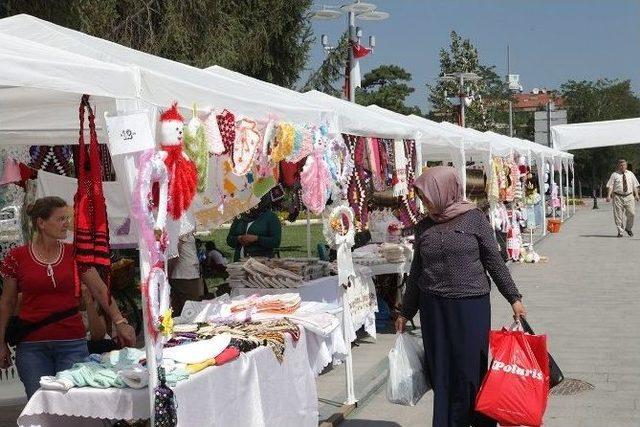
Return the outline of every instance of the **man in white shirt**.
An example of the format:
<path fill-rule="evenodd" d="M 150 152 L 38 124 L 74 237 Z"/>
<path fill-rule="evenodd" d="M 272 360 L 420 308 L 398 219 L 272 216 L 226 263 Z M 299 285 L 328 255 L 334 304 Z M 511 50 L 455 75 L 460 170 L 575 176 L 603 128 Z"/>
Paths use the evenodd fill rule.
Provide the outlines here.
<path fill-rule="evenodd" d="M 178 257 L 169 260 L 168 265 L 169 282 L 171 289 L 171 303 L 174 316 L 179 316 L 186 301 L 191 300 L 198 301 L 204 294 L 204 286 L 200 271 L 200 265 L 197 253 L 196 241 L 192 231 L 179 237 L 178 246 Z"/>
<path fill-rule="evenodd" d="M 613 205 L 614 219 L 618 232 L 618 237 L 622 237 L 624 230 L 629 236 L 633 236 L 632 230 L 634 222 L 636 201 L 640 199 L 638 192 L 640 185 L 636 177 L 632 172 L 627 170 L 627 162 L 623 159 L 619 159 L 617 171 L 612 174 L 607 184 L 608 191 L 607 202 L 611 201 L 613 196 Z"/>

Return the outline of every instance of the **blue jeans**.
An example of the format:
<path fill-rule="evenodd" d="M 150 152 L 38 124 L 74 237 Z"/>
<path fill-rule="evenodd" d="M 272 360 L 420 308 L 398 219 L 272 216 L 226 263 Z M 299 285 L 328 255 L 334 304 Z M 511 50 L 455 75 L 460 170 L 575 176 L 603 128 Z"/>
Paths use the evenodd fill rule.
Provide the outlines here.
<path fill-rule="evenodd" d="M 24 386 L 28 399 L 40 388 L 39 380 L 43 376 L 53 376 L 60 371 L 68 369 L 72 367 L 74 363 L 83 361 L 89 356 L 86 339 L 79 339 L 77 340 L 53 341 L 27 342 L 19 343 L 16 348 L 15 360 L 19 376 Z"/>

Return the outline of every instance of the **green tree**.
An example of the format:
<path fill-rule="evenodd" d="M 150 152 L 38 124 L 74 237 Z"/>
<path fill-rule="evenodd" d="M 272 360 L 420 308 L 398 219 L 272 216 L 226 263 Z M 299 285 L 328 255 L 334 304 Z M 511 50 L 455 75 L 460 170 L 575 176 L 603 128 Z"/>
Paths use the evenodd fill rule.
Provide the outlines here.
<path fill-rule="evenodd" d="M 480 76 L 481 80 L 474 82 L 465 82 L 465 87 L 476 96 L 471 105 L 466 109 L 465 120 L 467 126 L 483 131 L 489 130 L 498 131 L 503 128 L 497 124 L 503 121 L 504 109 L 511 95 L 507 91 L 503 82 L 495 71 L 495 66 L 487 66 L 480 63 L 477 49 L 469 39 L 464 39 L 453 30 L 450 36 L 450 44 L 448 49 L 442 48 L 440 52 L 440 77 L 450 73 L 459 72 L 474 72 Z M 455 112 L 446 97 L 456 96 L 460 90 L 458 82 L 440 81 L 435 84 L 428 84 L 429 100 L 432 106 L 429 116 L 435 120 L 456 121 Z"/>
<path fill-rule="evenodd" d="M 202 68 L 216 64 L 263 80 L 290 87 L 297 81 L 306 63 L 313 38 L 310 22 L 310 10 L 313 0 L 240 0 L 236 1 L 218 0 L 72 0 L 62 1 L 40 0 L 6 0 L 3 12 L 8 16 L 20 13 L 27 13 L 63 26 L 74 29 L 139 50 Z"/>
<path fill-rule="evenodd" d="M 383 65 L 365 74 L 362 80 L 362 87 L 356 90 L 356 103 L 363 105 L 376 105 L 380 107 L 406 115 L 410 114 L 423 115 L 417 106 L 408 107 L 405 103 L 408 96 L 416 90 L 406 83 L 411 81 L 411 74 L 402 68 L 396 65 Z"/>
<path fill-rule="evenodd" d="M 600 79 L 596 81 L 577 81 L 571 80 L 561 85 L 560 89 L 565 101 L 569 123 L 577 123 L 630 118 L 640 116 L 640 99 L 632 92 L 630 80 L 620 80 Z M 587 189 L 594 191 L 600 195 L 605 184 L 614 168 L 618 158 L 627 158 L 637 171 L 640 164 L 640 154 L 638 146 L 619 146 L 579 150 L 575 150 L 576 177 L 580 188 L 586 184 Z"/>
<path fill-rule="evenodd" d="M 335 86 L 341 82 L 344 84 L 344 76 L 346 68 L 348 49 L 348 34 L 346 31 L 341 37 L 336 47 L 331 49 L 317 70 L 311 73 L 302 88 L 303 91 L 315 90 L 337 97 L 341 97 L 343 90 L 343 86 Z"/>

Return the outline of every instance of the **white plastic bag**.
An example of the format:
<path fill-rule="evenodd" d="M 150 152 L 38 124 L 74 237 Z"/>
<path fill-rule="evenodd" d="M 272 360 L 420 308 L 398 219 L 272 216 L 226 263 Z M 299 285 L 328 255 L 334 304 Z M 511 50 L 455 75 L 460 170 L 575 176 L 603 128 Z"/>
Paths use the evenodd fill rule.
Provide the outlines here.
<path fill-rule="evenodd" d="M 398 334 L 395 343 L 394 348 L 390 350 L 388 357 L 389 363 L 389 373 L 387 383 L 387 399 L 392 403 L 409 406 L 414 406 L 425 393 L 430 389 L 424 368 L 425 362 L 425 354 L 421 338 L 419 337 L 407 334 Z"/>

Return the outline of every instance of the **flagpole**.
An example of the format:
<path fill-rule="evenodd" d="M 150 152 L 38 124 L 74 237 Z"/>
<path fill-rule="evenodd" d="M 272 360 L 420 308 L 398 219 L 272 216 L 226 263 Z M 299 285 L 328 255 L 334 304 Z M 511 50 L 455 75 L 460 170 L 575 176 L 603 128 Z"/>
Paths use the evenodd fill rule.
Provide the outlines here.
<path fill-rule="evenodd" d="M 348 15 L 349 40 L 348 57 L 348 66 L 346 78 L 347 100 L 351 102 L 355 102 L 355 79 L 353 78 L 354 60 L 353 47 L 355 43 L 355 14 L 353 10 L 349 10 Z"/>

